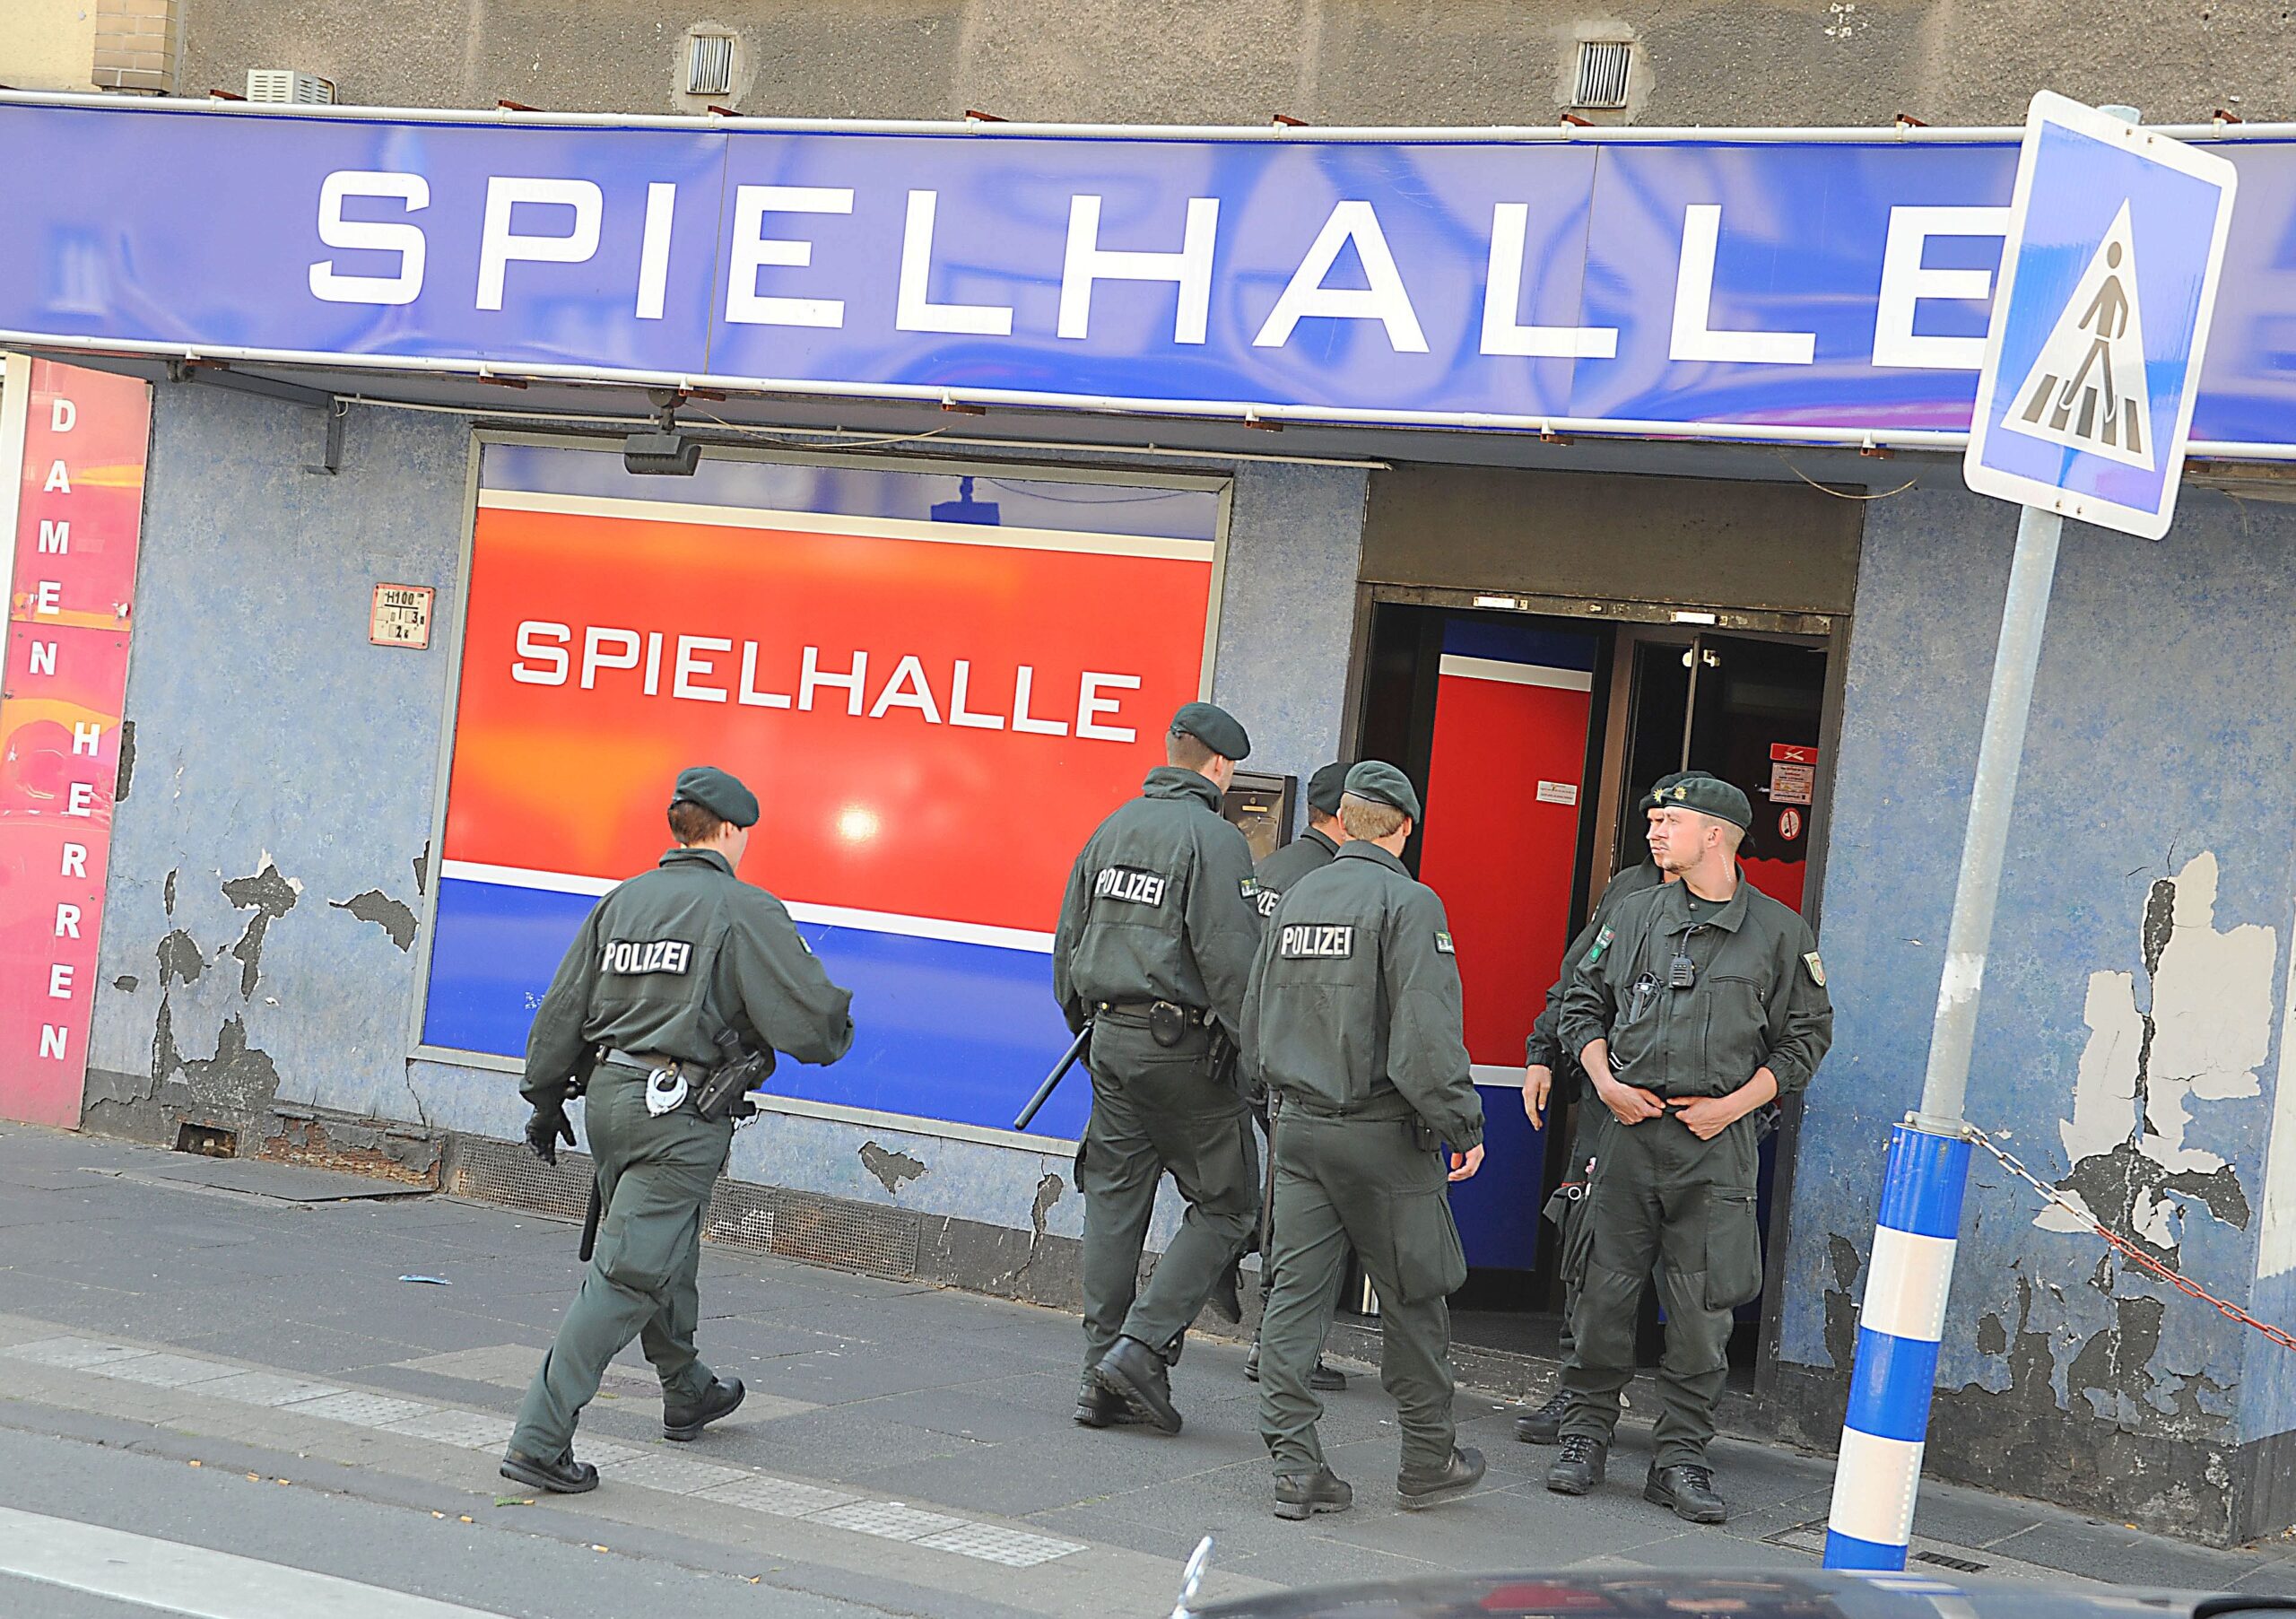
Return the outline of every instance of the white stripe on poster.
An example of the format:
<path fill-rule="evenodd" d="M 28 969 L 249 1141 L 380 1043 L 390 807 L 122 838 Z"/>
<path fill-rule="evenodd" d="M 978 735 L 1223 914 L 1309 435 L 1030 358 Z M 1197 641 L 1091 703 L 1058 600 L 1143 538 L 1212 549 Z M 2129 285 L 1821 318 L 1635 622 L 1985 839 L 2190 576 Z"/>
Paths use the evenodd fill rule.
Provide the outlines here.
<path fill-rule="evenodd" d="M 782 901 L 796 921 L 808 924 L 1049 954 L 1053 947 L 1053 934 L 989 925 L 786 901 Z M 619 880 L 449 859 L 441 863 L 441 876 L 544 892 L 600 896 L 617 885 Z"/>
<path fill-rule="evenodd" d="M 1439 659 L 1440 675 L 1561 690 L 1591 692 L 1592 677 L 1590 672 L 1445 653 Z"/>

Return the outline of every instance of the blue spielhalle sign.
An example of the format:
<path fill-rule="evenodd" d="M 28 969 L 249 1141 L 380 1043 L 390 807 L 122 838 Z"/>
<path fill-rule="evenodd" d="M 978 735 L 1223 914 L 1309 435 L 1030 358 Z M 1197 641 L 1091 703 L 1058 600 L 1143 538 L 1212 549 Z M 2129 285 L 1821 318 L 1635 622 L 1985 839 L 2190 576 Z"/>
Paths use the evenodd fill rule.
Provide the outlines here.
<path fill-rule="evenodd" d="M 2231 162 L 2048 91 L 2033 100 L 1964 469 L 1970 489 L 2157 540 L 2172 516 L 2231 221 L 2238 175 Z"/>
<path fill-rule="evenodd" d="M 1970 423 L 2018 148 L 1999 136 L 1888 131 L 1793 138 L 1548 131 L 1389 139 L 1362 132 L 1103 132 L 396 112 L 0 94 L 1 344 L 794 392 L 1327 421 L 1957 447 Z M 2250 126 L 2215 145 L 2243 170 L 2243 219 L 2231 237 L 2216 354 L 2202 378 L 2194 441 L 2212 453 L 2285 454 L 2296 426 L 2296 141 Z"/>

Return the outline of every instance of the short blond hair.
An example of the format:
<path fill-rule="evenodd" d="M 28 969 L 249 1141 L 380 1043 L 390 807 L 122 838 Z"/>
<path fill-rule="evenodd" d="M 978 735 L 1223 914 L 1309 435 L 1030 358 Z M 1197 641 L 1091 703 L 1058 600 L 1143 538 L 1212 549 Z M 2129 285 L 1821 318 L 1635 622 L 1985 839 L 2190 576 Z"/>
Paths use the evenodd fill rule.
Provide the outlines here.
<path fill-rule="evenodd" d="M 1396 806 L 1349 793 L 1343 796 L 1339 818 L 1351 838 L 1373 840 L 1391 835 L 1411 818 L 1406 812 Z"/>

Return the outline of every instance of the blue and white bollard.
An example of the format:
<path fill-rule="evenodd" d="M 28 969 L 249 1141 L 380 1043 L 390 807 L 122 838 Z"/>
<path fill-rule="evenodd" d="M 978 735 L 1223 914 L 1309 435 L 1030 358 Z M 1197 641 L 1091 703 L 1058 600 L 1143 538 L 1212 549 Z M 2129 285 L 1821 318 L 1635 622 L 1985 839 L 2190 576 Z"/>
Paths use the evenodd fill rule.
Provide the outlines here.
<path fill-rule="evenodd" d="M 1906 1563 L 1944 1321 L 1964 1197 L 1970 1146 L 1965 1136 L 1932 1134 L 1908 1121 L 1892 1130 L 1875 1237 L 1857 1337 L 1852 1385 L 1840 1441 L 1823 1563 L 1828 1569 L 1901 1571 Z"/>

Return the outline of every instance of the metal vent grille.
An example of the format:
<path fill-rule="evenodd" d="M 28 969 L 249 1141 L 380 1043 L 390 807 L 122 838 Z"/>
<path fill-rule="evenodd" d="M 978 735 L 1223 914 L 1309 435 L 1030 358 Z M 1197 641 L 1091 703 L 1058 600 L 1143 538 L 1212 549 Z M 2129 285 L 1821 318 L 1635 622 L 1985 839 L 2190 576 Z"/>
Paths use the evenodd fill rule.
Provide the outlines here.
<path fill-rule="evenodd" d="M 704 1214 L 703 1239 L 765 1256 L 775 1252 L 772 1240 L 775 1228 L 771 1189 L 722 1178 L 717 1183 Z"/>
<path fill-rule="evenodd" d="M 702 1232 L 705 1240 L 752 1252 L 899 1280 L 916 1276 L 923 1239 L 923 1221 L 913 1210 L 886 1209 L 719 1178 L 705 1212 Z M 520 1145 L 458 1135 L 451 1136 L 443 1185 L 449 1194 L 577 1221 L 585 1214 L 592 1175 L 591 1160 L 584 1154 L 562 1151 L 558 1167 L 544 1166 Z"/>
<path fill-rule="evenodd" d="M 305 105 L 329 105 L 337 100 L 334 83 L 316 74 L 290 69 L 248 69 L 246 79 L 246 99 L 252 102 Z"/>
<path fill-rule="evenodd" d="M 1589 109 L 1624 109 L 1628 103 L 1628 90 L 1633 48 L 1630 41 L 1583 41 L 1579 44 L 1574 106 Z"/>
<path fill-rule="evenodd" d="M 864 1205 L 801 1197 L 784 1191 L 774 1195 L 770 1243 L 774 1254 L 815 1264 L 895 1278 L 908 1278 L 915 1275 L 922 1234 L 922 1221 L 910 1211 L 882 1210 Z"/>
<path fill-rule="evenodd" d="M 457 1135 L 452 1138 L 452 1151 L 445 1184 L 450 1194 L 579 1221 L 585 1213 L 592 1175 L 591 1160 L 584 1154 L 562 1151 L 556 1169 L 544 1165 L 522 1145 Z"/>
<path fill-rule="evenodd" d="M 689 40 L 686 93 L 690 95 L 720 95 L 730 91 L 733 66 L 734 38 L 722 35 L 696 35 Z"/>

